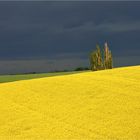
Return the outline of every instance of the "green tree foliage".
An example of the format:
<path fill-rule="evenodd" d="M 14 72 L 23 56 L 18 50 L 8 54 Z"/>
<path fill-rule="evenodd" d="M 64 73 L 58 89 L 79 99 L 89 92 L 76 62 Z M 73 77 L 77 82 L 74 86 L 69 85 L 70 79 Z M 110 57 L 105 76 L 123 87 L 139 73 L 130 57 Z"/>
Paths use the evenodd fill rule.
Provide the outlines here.
<path fill-rule="evenodd" d="M 97 43 L 96 48 L 96 50 L 92 51 L 90 55 L 90 66 L 91 70 L 95 71 L 105 69 L 111 69 L 113 66 L 112 54 L 111 51 L 110 51 L 108 46 L 106 42 L 105 44 L 104 49 L 104 60 L 102 57 L 102 53 L 99 45 Z"/>
<path fill-rule="evenodd" d="M 82 71 L 89 70 L 89 68 L 87 67 L 78 67 L 73 71 Z"/>
<path fill-rule="evenodd" d="M 96 54 L 97 58 L 97 70 L 103 69 L 102 56 L 101 49 L 100 51 L 100 47 L 97 43 L 96 47 L 96 51 L 97 55 Z"/>
<path fill-rule="evenodd" d="M 97 53 L 98 52 L 94 51 L 92 53 L 91 51 L 90 58 L 90 66 L 91 70 L 96 71 L 97 69 Z"/>
<path fill-rule="evenodd" d="M 103 69 L 102 56 L 100 48 L 100 47 L 97 43 L 96 48 L 96 50 L 92 52 L 91 51 L 90 58 L 90 64 L 91 70 L 93 70 L 94 71 Z"/>

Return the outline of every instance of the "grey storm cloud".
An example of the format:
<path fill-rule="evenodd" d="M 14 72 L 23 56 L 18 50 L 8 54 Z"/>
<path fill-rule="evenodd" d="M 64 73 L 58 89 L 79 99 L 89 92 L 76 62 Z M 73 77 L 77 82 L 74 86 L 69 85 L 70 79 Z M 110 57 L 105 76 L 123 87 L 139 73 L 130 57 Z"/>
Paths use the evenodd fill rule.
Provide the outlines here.
<path fill-rule="evenodd" d="M 50 68 L 48 65 L 42 66 L 47 63 L 46 61 L 56 63 L 58 60 L 60 65 L 56 64 L 54 69 L 62 69 L 69 63 L 74 63 L 74 67 L 79 66 L 78 63 L 79 61 L 80 66 L 88 66 L 88 59 L 90 51 L 94 49 L 97 42 L 98 43 L 103 46 L 104 41 L 108 41 L 108 42 L 115 58 L 115 66 L 135 64 L 140 60 L 140 42 L 139 38 L 140 34 L 140 20 L 139 16 L 140 10 L 140 2 L 136 1 L 135 2 L 129 1 L 125 2 L 109 1 L 67 1 L 28 1 L 30 2 L 24 1 L 0 1 L 0 67 L 5 67 L 4 69 L 6 72 L 6 68 L 10 72 L 22 71 L 26 71 L 22 66 L 28 67 L 29 71 L 31 67 L 37 71 L 45 71 Z M 36 69 L 35 63 L 43 65 L 37 68 Z"/>
<path fill-rule="evenodd" d="M 115 21 L 117 22 L 111 23 L 113 22 L 103 23 L 97 25 L 92 22 L 87 22 L 81 25 L 75 27 L 69 28 L 64 28 L 63 26 L 61 27 L 57 27 L 58 30 L 57 31 L 58 33 L 69 32 L 75 32 L 79 31 L 88 32 L 86 31 L 91 32 L 96 31 L 109 32 L 113 33 L 120 32 L 135 31 L 139 31 L 140 29 L 140 21 L 133 22 L 131 21 L 119 22 Z"/>

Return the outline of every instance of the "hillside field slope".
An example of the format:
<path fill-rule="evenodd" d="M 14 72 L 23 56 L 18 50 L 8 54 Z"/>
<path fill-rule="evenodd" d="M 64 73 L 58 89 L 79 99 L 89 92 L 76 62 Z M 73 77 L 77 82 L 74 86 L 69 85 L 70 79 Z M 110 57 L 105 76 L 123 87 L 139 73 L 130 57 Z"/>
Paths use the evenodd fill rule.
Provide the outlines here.
<path fill-rule="evenodd" d="M 135 66 L 131 67 L 117 68 L 116 69 L 93 72 L 87 72 L 76 74 L 35 79 L 29 80 L 25 80 L 7 83 L 1 83 L 0 86 L 0 140 L 139 140 L 140 138 L 140 66 Z"/>

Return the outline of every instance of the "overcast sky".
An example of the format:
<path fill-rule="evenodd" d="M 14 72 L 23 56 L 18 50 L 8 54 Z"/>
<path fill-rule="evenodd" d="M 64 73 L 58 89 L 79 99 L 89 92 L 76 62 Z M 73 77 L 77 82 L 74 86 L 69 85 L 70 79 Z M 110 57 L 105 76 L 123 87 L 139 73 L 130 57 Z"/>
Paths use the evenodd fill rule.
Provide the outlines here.
<path fill-rule="evenodd" d="M 106 1 L 98 2 L 92 1 L 86 2 L 82 1 L 76 2 L 77 1 L 65 2 L 47 2 L 49 1 L 35 2 L 2 2 L 1 0 L 0 5 L 0 73 L 6 73 L 37 72 L 43 72 L 53 70 L 72 69 L 81 66 L 89 66 L 88 56 L 91 50 L 94 50 L 97 42 L 103 47 L 105 41 L 107 41 L 113 54 L 114 60 L 114 66 L 118 66 L 135 65 L 140 64 L 140 2 L 104 2 Z"/>

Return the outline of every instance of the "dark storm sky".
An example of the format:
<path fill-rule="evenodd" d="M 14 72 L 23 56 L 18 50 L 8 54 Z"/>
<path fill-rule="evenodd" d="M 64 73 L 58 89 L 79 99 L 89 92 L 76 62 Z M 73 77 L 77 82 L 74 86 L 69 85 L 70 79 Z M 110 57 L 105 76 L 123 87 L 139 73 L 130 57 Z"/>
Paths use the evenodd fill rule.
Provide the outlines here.
<path fill-rule="evenodd" d="M 45 1 L 39 2 L 2 2 L 1 0 L 0 5 L 0 73 L 13 73 L 30 72 L 34 71 L 39 72 L 43 72 L 53 70 L 72 69 L 79 66 L 89 66 L 88 57 L 89 52 L 95 48 L 96 42 L 103 46 L 104 42 L 108 41 L 111 50 L 112 50 L 114 58 L 114 66 L 118 66 L 135 65 L 140 64 L 140 2 L 102 2 L 98 2 L 92 1 L 86 2 L 82 1 L 76 2 L 59 2 L 51 2 Z"/>

